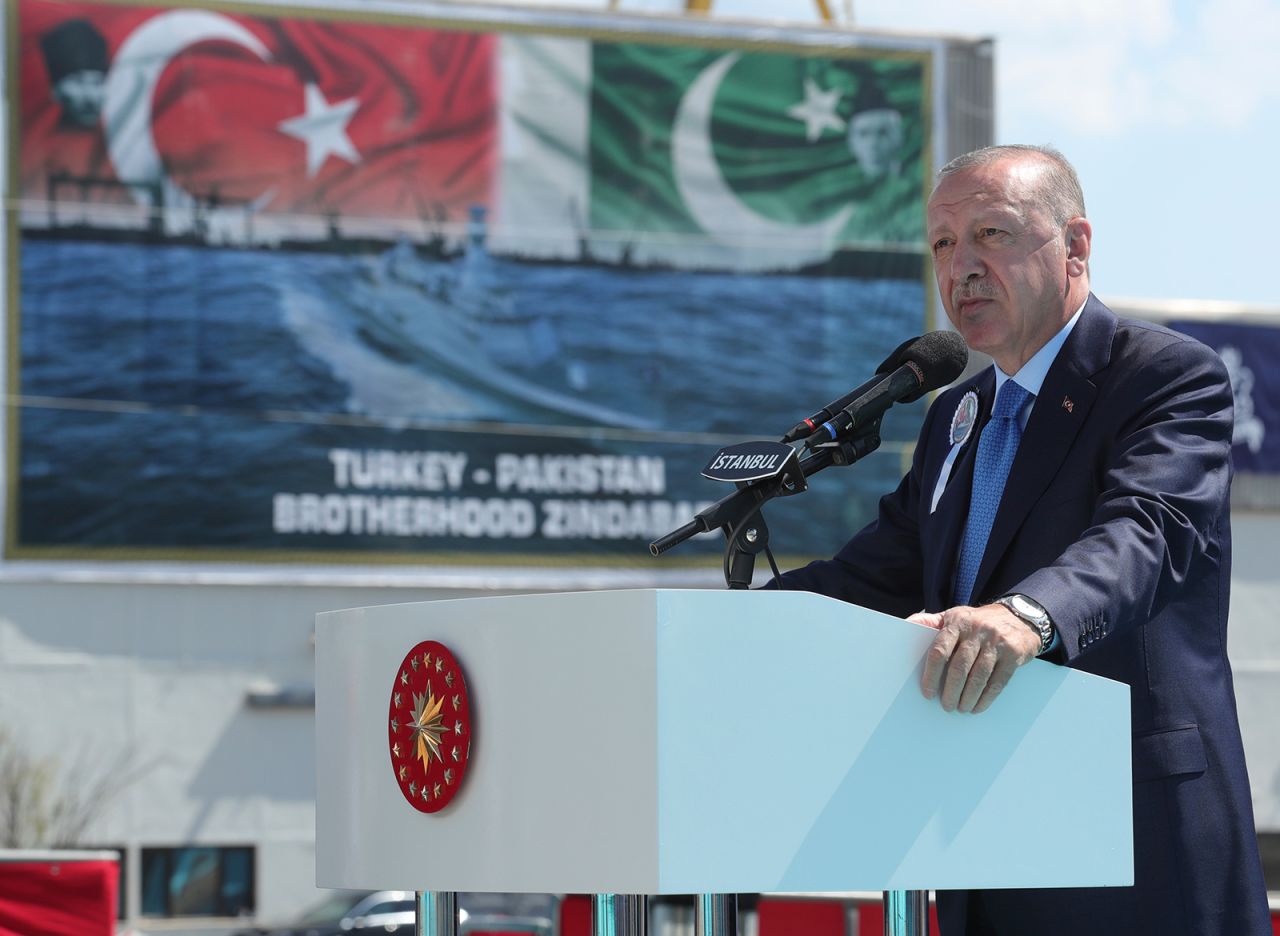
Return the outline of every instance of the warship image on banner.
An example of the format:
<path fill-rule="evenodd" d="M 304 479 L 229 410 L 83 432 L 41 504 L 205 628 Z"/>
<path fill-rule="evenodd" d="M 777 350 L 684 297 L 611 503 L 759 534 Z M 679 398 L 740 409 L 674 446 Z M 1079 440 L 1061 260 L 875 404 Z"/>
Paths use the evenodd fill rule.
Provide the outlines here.
<path fill-rule="evenodd" d="M 408 244 L 417 255 L 443 261 L 464 255 L 475 224 L 485 225 L 486 207 L 472 204 L 470 224 L 462 243 L 444 233 L 449 224 L 442 206 L 418 205 L 419 223 L 407 225 L 402 219 L 341 218 L 335 210 L 293 218 L 263 212 L 276 193 L 268 191 L 254 200 L 228 198 L 215 186 L 203 191 L 182 190 L 181 205 L 166 205 L 165 192 L 174 186 L 161 181 L 137 182 L 57 172 L 48 174 L 44 203 L 25 201 L 21 229 L 25 239 L 80 240 L 239 249 L 350 254 L 377 254 Z M 869 278 L 916 279 L 923 275 L 923 254 L 918 250 L 860 246 L 834 246 L 825 258 L 752 271 L 762 275 L 845 276 Z M 504 251 L 499 256 L 513 262 L 537 265 L 597 266 L 636 271 L 732 272 L 735 268 L 703 262 L 677 264 L 669 259 L 637 259 L 634 239 L 610 237 L 606 247 L 593 247 L 592 239 L 573 211 L 579 231 L 574 252 L 558 255 Z M 89 194 L 130 196 L 134 204 L 86 204 Z"/>

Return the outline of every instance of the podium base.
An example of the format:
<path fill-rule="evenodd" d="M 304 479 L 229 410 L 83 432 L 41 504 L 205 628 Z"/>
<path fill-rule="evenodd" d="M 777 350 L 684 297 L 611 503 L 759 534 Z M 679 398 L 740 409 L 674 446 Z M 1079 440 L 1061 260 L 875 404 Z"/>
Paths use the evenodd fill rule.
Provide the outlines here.
<path fill-rule="evenodd" d="M 698 894 L 695 899 L 695 936 L 737 936 L 737 894 Z"/>
<path fill-rule="evenodd" d="M 417 892 L 415 896 L 415 936 L 458 936 L 459 926 L 456 892 Z"/>
<path fill-rule="evenodd" d="M 593 898 L 592 911 L 592 936 L 647 936 L 648 912 L 648 897 L 640 895 L 603 894 L 595 894 Z"/>
<path fill-rule="evenodd" d="M 883 892 L 884 926 L 884 936 L 928 936 L 928 891 L 918 890 L 896 890 Z"/>

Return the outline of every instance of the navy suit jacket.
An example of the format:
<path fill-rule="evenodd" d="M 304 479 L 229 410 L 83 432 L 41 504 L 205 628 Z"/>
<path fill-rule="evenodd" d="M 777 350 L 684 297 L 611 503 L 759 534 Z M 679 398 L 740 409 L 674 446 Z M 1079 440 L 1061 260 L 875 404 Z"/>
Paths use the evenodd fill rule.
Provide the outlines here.
<path fill-rule="evenodd" d="M 1093 295 L 1045 378 L 1025 429 L 975 582 L 974 606 L 1015 591 L 1036 599 L 1049 611 L 1061 641 L 1051 660 L 1130 684 L 1133 739 L 1135 883 L 1134 888 L 939 892 L 937 909 L 945 936 L 994 932 L 1022 934 L 1267 934 L 1271 933 L 1226 645 L 1230 569 L 1231 389 L 1224 365 L 1211 350 L 1185 336 L 1148 323 L 1121 321 Z M 909 474 L 880 504 L 878 517 L 833 557 L 782 575 L 781 588 L 811 590 L 899 616 L 950 608 L 959 543 L 968 509 L 977 437 L 994 401 L 994 372 L 991 368 L 940 395 L 926 416 Z M 972 390 L 979 397 L 979 424 L 958 451 L 944 491 L 933 509 L 934 490 L 951 447 L 951 420 L 963 395 Z M 1073 812 L 1090 809 L 1092 791 L 1059 788 L 1046 776 L 1043 814 L 1028 821 L 1070 822 Z"/>

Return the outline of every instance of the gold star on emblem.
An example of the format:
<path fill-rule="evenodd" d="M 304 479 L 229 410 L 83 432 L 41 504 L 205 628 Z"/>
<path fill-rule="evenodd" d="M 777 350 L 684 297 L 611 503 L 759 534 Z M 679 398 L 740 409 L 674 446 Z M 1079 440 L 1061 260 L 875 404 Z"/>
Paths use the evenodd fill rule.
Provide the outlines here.
<path fill-rule="evenodd" d="M 393 744 L 392 750 L 393 756 L 398 758 L 400 755 L 400 747 L 397 741 L 396 743 Z"/>
<path fill-rule="evenodd" d="M 401 694 L 397 692 L 393 696 L 393 703 L 394 707 L 399 708 L 401 705 Z"/>
<path fill-rule="evenodd" d="M 452 698 L 452 705 L 455 711 L 460 709 L 461 702 L 461 698 L 460 694 L 455 694 Z"/>
<path fill-rule="evenodd" d="M 439 783 L 433 785 L 432 795 L 438 799 L 441 792 L 441 788 Z"/>
<path fill-rule="evenodd" d="M 454 680 L 454 675 L 452 671 L 446 674 L 445 681 L 447 687 L 452 688 Z"/>
<path fill-rule="evenodd" d="M 435 669 L 437 673 L 442 672 L 443 670 L 444 662 L 442 658 L 437 658 L 435 661 Z"/>
<path fill-rule="evenodd" d="M 407 779 L 407 766 L 401 765 L 399 768 L 399 779 L 403 780 Z"/>
<path fill-rule="evenodd" d="M 457 735 L 463 733 L 463 725 L 460 719 L 455 722 L 454 727 L 454 731 Z"/>
<path fill-rule="evenodd" d="M 428 669 L 430 668 L 432 663 L 432 659 L 430 653 L 424 653 L 423 658 L 423 666 Z"/>
<path fill-rule="evenodd" d="M 459 755 L 457 746 L 452 747 L 450 752 L 452 760 L 456 762 L 459 758 Z"/>
<path fill-rule="evenodd" d="M 446 784 L 452 785 L 453 781 L 453 769 L 446 769 L 444 772 L 444 779 Z"/>
<path fill-rule="evenodd" d="M 418 670 L 419 664 L 417 657 L 413 657 L 410 661 L 411 666 L 415 672 Z"/>
<path fill-rule="evenodd" d="M 399 677 L 402 685 L 409 685 L 409 677 L 407 672 L 401 672 Z"/>
<path fill-rule="evenodd" d="M 429 791 L 425 784 L 421 789 L 421 798 L 425 801 L 429 801 L 430 797 Z"/>
<path fill-rule="evenodd" d="M 391 731 L 394 733 L 398 731 L 398 720 L 393 718 L 390 722 Z"/>
<path fill-rule="evenodd" d="M 409 785 L 409 791 L 411 796 L 412 796 L 417 794 L 417 788 L 415 783 L 411 782 Z"/>
<path fill-rule="evenodd" d="M 428 682 L 426 693 L 420 694 L 415 693 L 413 697 L 414 702 L 411 726 L 412 735 L 416 742 L 415 756 L 422 762 L 424 771 L 429 770 L 432 756 L 440 760 L 440 739 L 443 729 L 441 710 L 444 700 L 443 696 L 439 698 L 435 697 Z"/>

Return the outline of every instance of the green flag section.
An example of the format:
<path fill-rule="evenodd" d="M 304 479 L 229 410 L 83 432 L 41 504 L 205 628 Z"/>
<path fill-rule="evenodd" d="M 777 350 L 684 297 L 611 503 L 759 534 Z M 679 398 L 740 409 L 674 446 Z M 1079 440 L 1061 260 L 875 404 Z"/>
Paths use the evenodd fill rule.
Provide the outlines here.
<path fill-rule="evenodd" d="M 591 231 L 604 240 L 613 235 L 635 252 L 648 251 L 654 260 L 689 259 L 689 249 L 715 246 L 737 266 L 758 268 L 819 261 L 837 251 L 851 249 L 920 249 L 923 235 L 925 69 L 921 59 L 901 56 L 821 58 L 778 53 L 724 51 L 671 46 L 596 43 L 592 46 L 589 138 Z"/>

